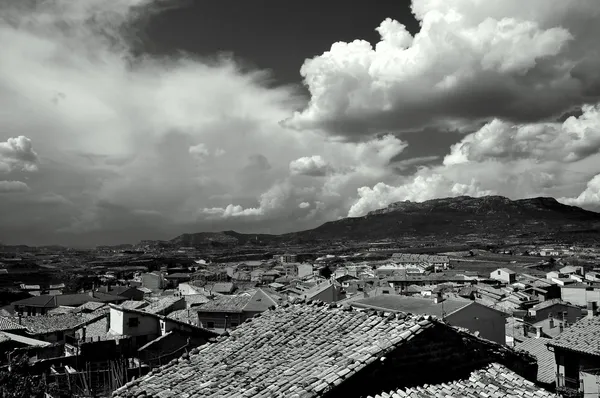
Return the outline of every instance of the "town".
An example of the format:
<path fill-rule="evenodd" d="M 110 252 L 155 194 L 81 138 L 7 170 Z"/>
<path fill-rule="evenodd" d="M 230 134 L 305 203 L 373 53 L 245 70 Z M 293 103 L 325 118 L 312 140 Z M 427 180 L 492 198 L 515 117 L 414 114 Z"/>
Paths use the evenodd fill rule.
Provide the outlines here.
<path fill-rule="evenodd" d="M 53 247 L 0 246 L 0 274 L 3 302 L 0 311 L 0 362 L 4 373 L 26 367 L 28 376 L 40 378 L 49 396 L 138 396 L 171 396 L 198 393 L 202 396 L 353 396 L 357 397 L 426 396 L 437 397 L 440 391 L 459 391 L 470 398 L 482 384 L 490 391 L 509 391 L 515 396 L 589 396 L 600 391 L 597 373 L 600 362 L 600 300 L 600 269 L 593 268 L 600 257 L 598 248 L 578 246 L 444 247 L 425 245 L 413 251 L 390 241 L 322 247 L 288 246 L 285 252 L 273 247 L 169 247 L 150 242 L 84 251 Z M 378 383 L 363 382 L 375 376 Z"/>

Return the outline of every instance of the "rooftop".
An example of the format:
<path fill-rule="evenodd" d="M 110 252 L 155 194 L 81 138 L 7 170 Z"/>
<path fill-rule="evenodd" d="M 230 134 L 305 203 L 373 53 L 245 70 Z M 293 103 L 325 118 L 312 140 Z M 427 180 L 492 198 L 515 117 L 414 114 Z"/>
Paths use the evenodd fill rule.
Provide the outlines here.
<path fill-rule="evenodd" d="M 562 333 L 552 340 L 548 345 L 591 355 L 600 356 L 600 316 L 595 316 L 591 318 L 586 317 L 578 321 L 568 328 Z"/>
<path fill-rule="evenodd" d="M 91 321 L 103 315 L 95 314 L 73 313 L 69 313 L 65 314 L 49 315 L 25 316 L 21 316 L 21 324 L 27 328 L 32 334 L 43 334 L 72 329 L 80 325 Z"/>
<path fill-rule="evenodd" d="M 0 331 L 22 330 L 27 328 L 26 327 L 21 325 L 8 317 L 0 316 Z"/>
<path fill-rule="evenodd" d="M 192 393 L 199 396 L 223 397 L 236 395 L 250 397 L 261 394 L 260 385 L 278 392 L 280 396 L 290 396 L 292 392 L 308 397 L 315 397 L 328 388 L 330 381 L 349 377 L 376 360 L 379 356 L 401 345 L 419 331 L 432 325 L 432 321 L 416 316 L 392 318 L 337 308 L 317 302 L 311 305 L 297 304 L 283 306 L 262 314 L 259 319 L 253 318 L 231 331 L 229 337 L 217 338 L 218 343 L 207 344 L 191 351 L 188 359 L 173 362 L 148 375 L 126 385 L 134 395 L 144 390 L 149 396 L 160 392 L 166 397 L 174 397 Z M 314 380 L 313 389 L 304 382 L 309 379 Z M 123 388 L 115 392 L 115 397 L 124 392 Z M 285 351 L 285 360 L 281 359 Z"/>
<path fill-rule="evenodd" d="M 383 295 L 367 298 L 351 303 L 356 307 L 370 308 L 389 311 L 399 311 L 409 313 L 418 314 L 433 315 L 441 318 L 443 314 L 448 315 L 473 303 L 469 300 L 454 298 L 450 299 L 446 298 L 441 303 L 435 303 L 432 298 L 424 298 L 396 295 Z"/>
<path fill-rule="evenodd" d="M 542 337 L 538 338 L 531 337 L 533 338 L 527 338 L 521 342 L 516 342 L 515 348 L 526 351 L 536 357 L 538 364 L 537 380 L 542 383 L 550 384 L 555 382 L 555 371 L 556 367 L 555 356 L 553 352 L 549 351 L 546 345 L 551 339 Z"/>
<path fill-rule="evenodd" d="M 167 310 L 174 305 L 180 301 L 184 301 L 183 297 L 164 297 L 157 301 L 152 303 L 145 307 L 143 307 L 143 311 L 154 314 L 159 314 Z"/>
<path fill-rule="evenodd" d="M 541 398 L 548 398 L 555 397 L 555 395 L 537 386 L 533 383 L 516 374 L 507 368 L 497 363 L 493 363 L 482 369 L 472 372 L 469 379 L 436 385 L 428 385 L 400 390 L 391 392 L 387 394 L 376 395 L 375 398 L 403 397 L 410 398 L 440 398 L 444 397 L 477 398 L 485 397 L 512 398 L 532 397 Z"/>

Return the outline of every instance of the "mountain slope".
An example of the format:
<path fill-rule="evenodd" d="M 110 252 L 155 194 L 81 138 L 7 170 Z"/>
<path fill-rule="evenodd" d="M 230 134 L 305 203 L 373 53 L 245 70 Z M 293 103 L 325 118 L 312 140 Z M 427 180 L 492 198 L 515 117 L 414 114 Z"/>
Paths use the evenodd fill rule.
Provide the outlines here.
<path fill-rule="evenodd" d="M 528 236 L 539 238 L 585 232 L 596 233 L 600 223 L 600 214 L 559 203 L 553 198 L 538 198 L 514 200 L 499 196 L 490 196 L 478 198 L 464 196 L 451 198 L 436 199 L 418 203 L 408 201 L 394 203 L 385 208 L 371 212 L 364 217 L 348 218 L 323 224 L 315 229 L 284 235 L 283 239 L 301 241 L 332 239 L 363 240 L 376 240 L 388 238 L 397 239 L 405 237 L 453 238 L 491 238 L 524 237 Z"/>
<path fill-rule="evenodd" d="M 214 247 L 237 246 L 248 244 L 308 243 L 313 242 L 339 240 L 371 241 L 386 239 L 405 239 L 412 238 L 458 240 L 494 239 L 501 240 L 512 237 L 536 241 L 543 239 L 556 239 L 562 241 L 569 241 L 600 237 L 600 214 L 560 203 L 553 198 L 548 197 L 514 200 L 499 196 L 474 197 L 462 196 L 458 197 L 429 200 L 420 203 L 407 201 L 394 203 L 385 208 L 370 212 L 366 216 L 339 220 L 326 223 L 314 229 L 280 235 L 256 234 L 244 234 L 233 231 L 213 232 L 205 232 L 181 235 L 168 242 L 175 247 Z"/>

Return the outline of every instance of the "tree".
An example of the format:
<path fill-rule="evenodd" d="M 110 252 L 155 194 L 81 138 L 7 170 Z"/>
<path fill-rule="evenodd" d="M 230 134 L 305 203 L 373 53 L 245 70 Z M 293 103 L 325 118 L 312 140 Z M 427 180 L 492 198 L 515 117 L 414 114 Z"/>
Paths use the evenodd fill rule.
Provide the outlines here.
<path fill-rule="evenodd" d="M 319 275 L 326 279 L 329 279 L 333 273 L 329 266 L 327 265 L 325 266 L 319 270 Z"/>
<path fill-rule="evenodd" d="M 22 355 L 11 358 L 10 367 L 10 371 L 0 371 L 0 396 L 4 398 L 43 398 L 46 391 L 48 391 L 48 387 L 41 375 L 30 375 L 29 359 L 26 355 Z"/>

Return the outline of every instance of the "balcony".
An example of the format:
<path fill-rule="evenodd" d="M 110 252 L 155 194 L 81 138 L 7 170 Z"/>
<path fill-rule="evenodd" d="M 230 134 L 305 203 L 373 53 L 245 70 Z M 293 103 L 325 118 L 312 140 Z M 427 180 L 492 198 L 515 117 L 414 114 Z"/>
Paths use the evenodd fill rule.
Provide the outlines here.
<path fill-rule="evenodd" d="M 579 390 L 580 384 L 580 380 L 578 379 L 566 377 L 563 375 L 557 375 L 557 392 L 564 398 L 583 398 L 584 394 Z"/>

